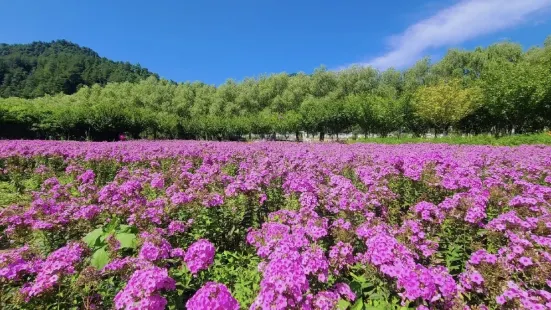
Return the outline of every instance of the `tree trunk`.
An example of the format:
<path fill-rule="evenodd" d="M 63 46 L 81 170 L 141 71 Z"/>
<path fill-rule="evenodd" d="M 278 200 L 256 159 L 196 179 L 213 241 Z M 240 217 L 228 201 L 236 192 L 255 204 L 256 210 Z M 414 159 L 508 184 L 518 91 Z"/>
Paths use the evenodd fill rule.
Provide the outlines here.
<path fill-rule="evenodd" d="M 299 139 L 299 131 L 295 131 L 295 137 L 297 142 L 301 141 Z"/>
<path fill-rule="evenodd" d="M 322 130 L 322 132 L 320 132 L 319 141 L 324 141 L 325 134 Z"/>

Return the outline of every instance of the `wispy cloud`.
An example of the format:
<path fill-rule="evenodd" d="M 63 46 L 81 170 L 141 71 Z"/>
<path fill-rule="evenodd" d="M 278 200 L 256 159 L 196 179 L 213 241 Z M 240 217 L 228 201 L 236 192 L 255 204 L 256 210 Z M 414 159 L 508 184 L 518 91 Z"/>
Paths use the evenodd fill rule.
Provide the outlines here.
<path fill-rule="evenodd" d="M 390 51 L 384 55 L 358 65 L 369 65 L 381 69 L 392 67 L 401 68 L 410 65 L 422 57 L 425 52 L 429 49 L 459 44 L 474 38 L 516 26 L 525 22 L 536 13 L 551 7 L 551 0 L 464 0 L 452 6 L 441 10 L 432 16 L 408 27 L 404 32 L 388 39 L 391 47 Z"/>

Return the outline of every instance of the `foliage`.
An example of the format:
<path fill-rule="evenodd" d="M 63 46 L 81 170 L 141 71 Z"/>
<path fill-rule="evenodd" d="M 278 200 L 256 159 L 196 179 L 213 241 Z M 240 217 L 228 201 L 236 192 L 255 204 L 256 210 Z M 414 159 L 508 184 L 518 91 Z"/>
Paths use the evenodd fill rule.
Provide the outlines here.
<path fill-rule="evenodd" d="M 120 249 L 126 249 L 135 250 L 137 247 L 137 242 L 136 229 L 128 225 L 119 225 L 119 218 L 115 218 L 106 225 L 106 226 L 95 229 L 83 237 L 83 240 L 93 252 L 91 259 L 90 265 L 98 269 L 102 269 L 110 260 L 108 252 L 109 238 L 114 238 L 119 245 Z"/>
<path fill-rule="evenodd" d="M 447 132 L 450 126 L 455 125 L 474 111 L 481 97 L 481 93 L 479 89 L 473 87 L 464 89 L 459 80 L 450 80 L 452 81 L 440 82 L 433 86 L 425 86 L 418 89 L 414 97 L 415 113 L 427 122 L 432 124 L 435 128 L 442 129 Z"/>

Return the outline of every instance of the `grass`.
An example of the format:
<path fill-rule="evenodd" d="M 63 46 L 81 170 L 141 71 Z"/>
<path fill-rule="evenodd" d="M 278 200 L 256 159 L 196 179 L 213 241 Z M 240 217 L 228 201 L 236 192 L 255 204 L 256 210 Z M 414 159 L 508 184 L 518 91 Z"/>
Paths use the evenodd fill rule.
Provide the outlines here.
<path fill-rule="evenodd" d="M 465 145 L 483 145 L 506 146 L 531 145 L 551 145 L 551 133 L 542 133 L 540 134 L 516 135 L 497 137 L 485 135 L 473 136 L 463 136 L 453 135 L 442 137 L 405 137 L 367 138 L 359 138 L 355 140 L 348 140 L 349 143 L 370 143 L 393 144 L 416 143 L 439 143 Z"/>

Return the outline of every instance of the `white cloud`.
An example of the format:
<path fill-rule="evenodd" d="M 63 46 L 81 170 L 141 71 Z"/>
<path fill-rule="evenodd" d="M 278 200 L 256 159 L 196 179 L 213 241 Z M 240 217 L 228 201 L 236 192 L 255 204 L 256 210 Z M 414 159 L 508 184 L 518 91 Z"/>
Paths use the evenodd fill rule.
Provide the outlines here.
<path fill-rule="evenodd" d="M 430 49 L 458 44 L 477 37 L 499 31 L 521 24 L 536 13 L 551 6 L 551 0 L 463 0 L 456 4 L 440 11 L 428 18 L 410 26 L 402 33 L 388 39 L 391 43 L 391 50 L 385 55 L 375 58 L 359 65 L 369 65 L 381 69 L 392 67 L 402 68 L 412 64 L 423 56 L 424 52 Z"/>

